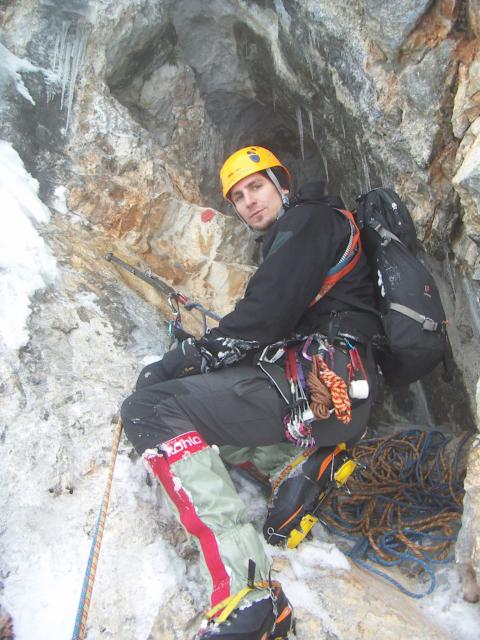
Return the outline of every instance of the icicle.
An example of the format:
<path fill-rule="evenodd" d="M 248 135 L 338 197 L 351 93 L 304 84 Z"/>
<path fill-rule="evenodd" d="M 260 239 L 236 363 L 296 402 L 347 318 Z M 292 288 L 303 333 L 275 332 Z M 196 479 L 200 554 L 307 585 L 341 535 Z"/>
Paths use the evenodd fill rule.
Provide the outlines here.
<path fill-rule="evenodd" d="M 346 134 L 344 120 L 342 116 L 341 118 L 341 125 L 342 129 L 343 139 L 346 139 Z"/>
<path fill-rule="evenodd" d="M 301 153 L 303 161 L 305 159 L 304 150 L 304 135 L 302 115 L 301 107 L 299 106 L 296 110 L 297 123 L 299 136 Z"/>
<path fill-rule="evenodd" d="M 312 60 L 310 56 L 307 57 L 307 62 L 312 80 L 314 79 L 314 70 Z"/>
<path fill-rule="evenodd" d="M 57 63 L 60 45 L 61 38 L 59 34 L 57 33 L 54 47 L 53 58 L 51 66 L 51 69 L 55 72 L 56 65 Z M 46 87 L 46 91 L 47 103 L 51 101 L 55 94 L 54 88 L 50 82 L 47 82 Z"/>
<path fill-rule="evenodd" d="M 325 175 L 325 182 L 328 184 L 329 179 L 328 166 L 326 157 L 323 152 L 324 151 L 320 151 L 324 167 Z"/>
<path fill-rule="evenodd" d="M 66 105 L 67 113 L 65 132 L 69 127 L 75 87 L 76 82 L 84 56 L 88 37 L 91 25 L 80 22 L 73 23 L 69 21 L 62 21 L 61 32 L 57 35 L 53 54 L 52 69 L 58 79 L 61 88 L 60 109 L 62 110 Z M 50 101 L 55 93 L 53 88 L 47 88 L 47 100 Z"/>
<path fill-rule="evenodd" d="M 55 70 L 58 56 L 60 44 L 60 36 L 57 32 L 55 43 L 53 57 L 53 59 L 51 67 L 54 72 Z"/>
<path fill-rule="evenodd" d="M 310 124 L 312 139 L 315 140 L 315 133 L 314 128 L 313 115 L 311 111 L 309 109 L 308 111 L 308 115 Z"/>
<path fill-rule="evenodd" d="M 62 28 L 60 36 L 58 52 L 58 69 L 56 66 L 57 57 L 55 56 L 53 67 L 53 71 L 60 76 L 63 72 L 63 67 L 65 63 L 65 51 L 67 40 L 67 36 L 71 23 L 68 21 L 62 21 Z"/>
<path fill-rule="evenodd" d="M 72 50 L 72 61 L 70 73 L 70 77 L 68 91 L 66 131 L 68 130 L 70 119 L 71 111 L 73 103 L 74 91 L 77 78 L 80 67 L 83 60 L 88 33 L 84 26 L 78 26 L 76 37 Z"/>
<path fill-rule="evenodd" d="M 71 53 L 72 46 L 70 42 L 67 42 L 65 50 L 65 56 L 62 65 L 61 86 L 62 86 L 61 97 L 60 109 L 63 110 L 65 92 L 67 87 L 68 80 L 70 75 L 70 71 Z"/>
<path fill-rule="evenodd" d="M 366 190 L 369 191 L 371 190 L 371 183 L 369 174 L 369 170 L 365 155 L 362 150 L 361 157 L 362 155 L 362 162 L 365 178 Z"/>

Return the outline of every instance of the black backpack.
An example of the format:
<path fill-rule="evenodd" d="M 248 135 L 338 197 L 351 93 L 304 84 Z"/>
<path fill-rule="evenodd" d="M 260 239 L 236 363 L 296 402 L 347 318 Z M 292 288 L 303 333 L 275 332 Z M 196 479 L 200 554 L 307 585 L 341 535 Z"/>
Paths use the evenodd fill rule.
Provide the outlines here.
<path fill-rule="evenodd" d="M 418 380 L 431 371 L 443 360 L 450 376 L 451 351 L 446 330 L 446 318 L 437 287 L 432 276 L 416 256 L 416 237 L 415 228 L 408 209 L 392 189 L 377 188 L 357 198 L 356 220 L 361 233 L 363 249 L 371 267 L 377 294 L 377 306 L 385 333 L 385 343 L 378 352 L 378 358 L 386 383 L 392 386 L 405 385 Z"/>

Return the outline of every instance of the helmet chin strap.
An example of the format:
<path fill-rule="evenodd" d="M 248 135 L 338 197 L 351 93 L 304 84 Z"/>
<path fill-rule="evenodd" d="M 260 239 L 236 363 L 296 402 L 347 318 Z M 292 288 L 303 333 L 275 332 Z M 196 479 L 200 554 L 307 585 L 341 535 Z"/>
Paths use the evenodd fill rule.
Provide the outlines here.
<path fill-rule="evenodd" d="M 237 217 L 245 228 L 251 233 L 255 232 L 254 231 L 252 227 L 246 222 L 238 212 L 235 205 L 234 206 L 233 202 L 229 201 Z"/>
<path fill-rule="evenodd" d="M 289 204 L 289 200 L 288 195 L 284 193 L 278 179 L 277 178 L 271 169 L 272 168 L 267 168 L 265 171 L 268 176 L 277 189 L 280 195 L 282 202 L 283 207 L 287 207 Z"/>

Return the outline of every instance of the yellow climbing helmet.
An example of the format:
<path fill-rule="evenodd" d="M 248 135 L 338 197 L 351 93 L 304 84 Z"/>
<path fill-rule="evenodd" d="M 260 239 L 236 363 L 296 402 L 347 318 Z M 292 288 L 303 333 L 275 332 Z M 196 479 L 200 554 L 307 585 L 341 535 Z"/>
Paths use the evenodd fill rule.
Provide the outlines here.
<path fill-rule="evenodd" d="M 290 180 L 290 175 L 287 169 L 272 152 L 265 148 L 257 146 L 250 146 L 241 149 L 232 154 L 225 162 L 220 171 L 220 177 L 222 185 L 223 196 L 226 198 L 229 192 L 234 185 L 244 178 L 255 173 L 274 167 L 281 167 L 286 173 Z"/>

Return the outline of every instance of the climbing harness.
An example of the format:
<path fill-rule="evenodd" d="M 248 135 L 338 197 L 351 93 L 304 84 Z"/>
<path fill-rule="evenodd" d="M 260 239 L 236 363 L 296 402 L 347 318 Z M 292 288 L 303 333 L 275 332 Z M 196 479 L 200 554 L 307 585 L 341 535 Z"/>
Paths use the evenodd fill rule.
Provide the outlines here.
<path fill-rule="evenodd" d="M 471 435 L 465 432 L 453 442 L 437 431 L 406 430 L 391 436 L 360 441 L 352 450 L 353 457 L 359 462 L 358 471 L 350 482 L 350 493 L 332 494 L 323 501 L 321 521 L 327 528 L 353 542 L 347 554 L 355 563 L 387 580 L 411 598 L 423 598 L 435 589 L 435 576 L 432 565 L 449 562 L 451 549 L 460 526 L 463 492 L 463 460 Z M 374 565 L 382 567 L 401 567 L 422 572 L 431 580 L 424 593 L 415 593 Z"/>
<path fill-rule="evenodd" d="M 92 540 L 89 557 L 82 587 L 81 595 L 76 617 L 72 640 L 84 640 L 86 633 L 86 627 L 96 571 L 99 557 L 101 544 L 104 531 L 114 470 L 122 429 L 122 424 L 120 418 L 116 425 L 107 478 L 104 494 L 100 510 Z"/>
<path fill-rule="evenodd" d="M 351 421 L 351 399 L 365 400 L 369 394 L 369 382 L 358 349 L 342 334 L 331 341 L 324 335 L 315 333 L 307 337 L 298 336 L 287 341 L 275 343 L 266 347 L 257 359 L 257 364 L 274 385 L 287 405 L 288 411 L 284 418 L 285 437 L 297 446 L 310 448 L 315 446 L 315 441 L 312 431 L 312 423 L 316 420 L 328 419 L 333 413 L 340 422 L 348 425 Z M 348 356 L 349 362 L 347 366 L 348 383 L 333 370 L 335 366 L 335 354 L 338 349 Z M 283 362 L 284 375 L 287 385 L 282 384 L 278 376 L 282 369 Z M 316 344 L 313 356 L 308 353 L 314 339 Z M 304 369 L 305 363 L 310 370 L 305 376 Z"/>

